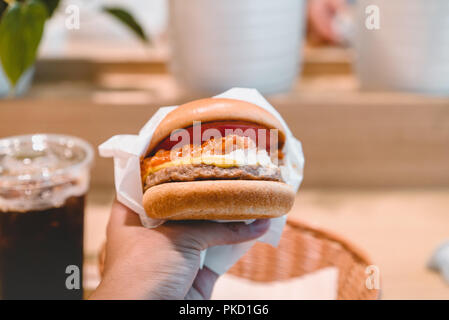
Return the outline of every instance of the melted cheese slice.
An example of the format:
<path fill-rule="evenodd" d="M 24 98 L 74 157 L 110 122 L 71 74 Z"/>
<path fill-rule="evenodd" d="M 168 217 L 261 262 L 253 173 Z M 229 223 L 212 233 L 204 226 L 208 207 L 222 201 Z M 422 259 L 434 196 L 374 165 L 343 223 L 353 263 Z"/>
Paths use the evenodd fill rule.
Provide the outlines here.
<path fill-rule="evenodd" d="M 199 157 L 182 157 L 162 164 L 157 166 L 148 168 L 145 176 L 166 168 L 183 165 L 200 165 L 198 164 L 212 165 L 218 167 L 225 168 L 250 165 L 258 165 L 266 167 L 277 167 L 271 160 L 266 150 L 249 149 L 249 150 L 238 149 L 228 154 L 222 155 L 215 155 L 205 154 Z"/>
<path fill-rule="evenodd" d="M 204 164 L 209 165 L 225 168 L 236 166 L 238 166 L 238 162 L 236 160 L 228 159 L 225 157 L 216 157 L 210 156 L 208 157 L 204 157 L 188 158 L 190 157 L 181 158 L 168 162 L 162 164 L 157 166 L 148 168 L 148 174 L 150 174 L 169 167 L 184 165 Z"/>

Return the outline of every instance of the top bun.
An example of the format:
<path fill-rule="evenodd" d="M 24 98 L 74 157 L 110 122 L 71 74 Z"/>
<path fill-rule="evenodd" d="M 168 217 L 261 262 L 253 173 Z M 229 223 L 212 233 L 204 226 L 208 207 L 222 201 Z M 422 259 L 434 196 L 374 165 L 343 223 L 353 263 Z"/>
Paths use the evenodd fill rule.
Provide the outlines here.
<path fill-rule="evenodd" d="M 152 139 L 145 154 L 148 155 L 163 140 L 170 135 L 173 130 L 187 128 L 193 125 L 193 121 L 209 122 L 216 121 L 224 121 L 228 120 L 235 121 L 246 121 L 262 125 L 270 129 L 278 129 L 278 140 L 280 150 L 285 141 L 285 132 L 284 128 L 278 119 L 268 111 L 254 104 L 241 100 L 222 98 L 208 98 L 193 101 L 182 105 L 172 111 L 163 119 L 154 132 Z"/>

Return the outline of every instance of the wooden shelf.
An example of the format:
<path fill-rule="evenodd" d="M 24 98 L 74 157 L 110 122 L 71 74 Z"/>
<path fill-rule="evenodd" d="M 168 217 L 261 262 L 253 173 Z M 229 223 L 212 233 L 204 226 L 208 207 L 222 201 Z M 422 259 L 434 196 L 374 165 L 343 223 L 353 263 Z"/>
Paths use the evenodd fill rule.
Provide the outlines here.
<path fill-rule="evenodd" d="M 305 73 L 290 93 L 267 97 L 283 116 L 296 136 L 302 141 L 306 158 L 304 187 L 449 187 L 449 99 L 421 95 L 387 92 L 359 92 L 357 80 L 351 73 L 341 70 L 334 74 Z M 96 146 L 114 134 L 135 134 L 160 106 L 179 104 L 203 96 L 184 91 L 178 87 L 162 61 L 139 62 L 100 62 L 81 60 L 49 60 L 38 63 L 35 84 L 27 96 L 21 99 L 0 101 L 0 137 L 28 133 L 45 132 L 64 133 L 80 136 Z M 109 159 L 97 158 L 93 178 L 94 185 L 110 186 L 113 180 L 112 163 Z M 311 64 L 322 65 L 339 63 L 349 65 L 344 60 L 339 62 L 338 54 L 336 59 L 306 61 L 305 70 Z"/>

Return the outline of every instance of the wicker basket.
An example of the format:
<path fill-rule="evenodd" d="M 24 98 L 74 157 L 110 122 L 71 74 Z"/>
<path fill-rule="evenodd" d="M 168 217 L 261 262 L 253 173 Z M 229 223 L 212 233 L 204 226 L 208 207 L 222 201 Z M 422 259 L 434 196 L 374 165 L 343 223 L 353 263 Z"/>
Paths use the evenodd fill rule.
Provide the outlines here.
<path fill-rule="evenodd" d="M 372 264 L 364 254 L 347 241 L 329 232 L 318 229 L 299 222 L 288 221 L 283 233 L 279 246 L 275 248 L 263 243 L 258 243 L 249 250 L 229 272 L 232 275 L 258 282 L 267 282 L 295 278 L 326 267 L 335 267 L 339 269 L 338 290 L 338 299 L 363 300 L 379 299 L 379 290 L 366 288 L 366 280 L 368 276 L 365 272 L 366 268 Z"/>

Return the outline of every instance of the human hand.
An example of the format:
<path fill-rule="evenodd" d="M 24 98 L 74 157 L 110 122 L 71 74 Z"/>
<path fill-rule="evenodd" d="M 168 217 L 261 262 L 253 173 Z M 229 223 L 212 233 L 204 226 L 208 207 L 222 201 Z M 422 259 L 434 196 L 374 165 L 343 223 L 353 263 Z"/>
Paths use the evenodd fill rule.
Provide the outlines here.
<path fill-rule="evenodd" d="M 321 41 L 333 43 L 338 43 L 341 41 L 340 37 L 334 29 L 333 22 L 337 14 L 346 8 L 345 0 L 309 0 L 308 7 L 308 16 L 310 36 L 316 43 Z"/>
<path fill-rule="evenodd" d="M 271 220 L 258 220 L 248 226 L 243 223 L 219 223 L 199 221 L 168 222 L 154 229 L 147 229 L 142 226 L 138 215 L 115 200 L 107 230 L 106 256 L 102 282 L 89 299 L 209 299 L 214 285 L 218 275 L 206 267 L 200 270 L 200 252 L 206 248 L 219 245 L 234 244 L 255 239 L 264 234 L 268 229 Z"/>

